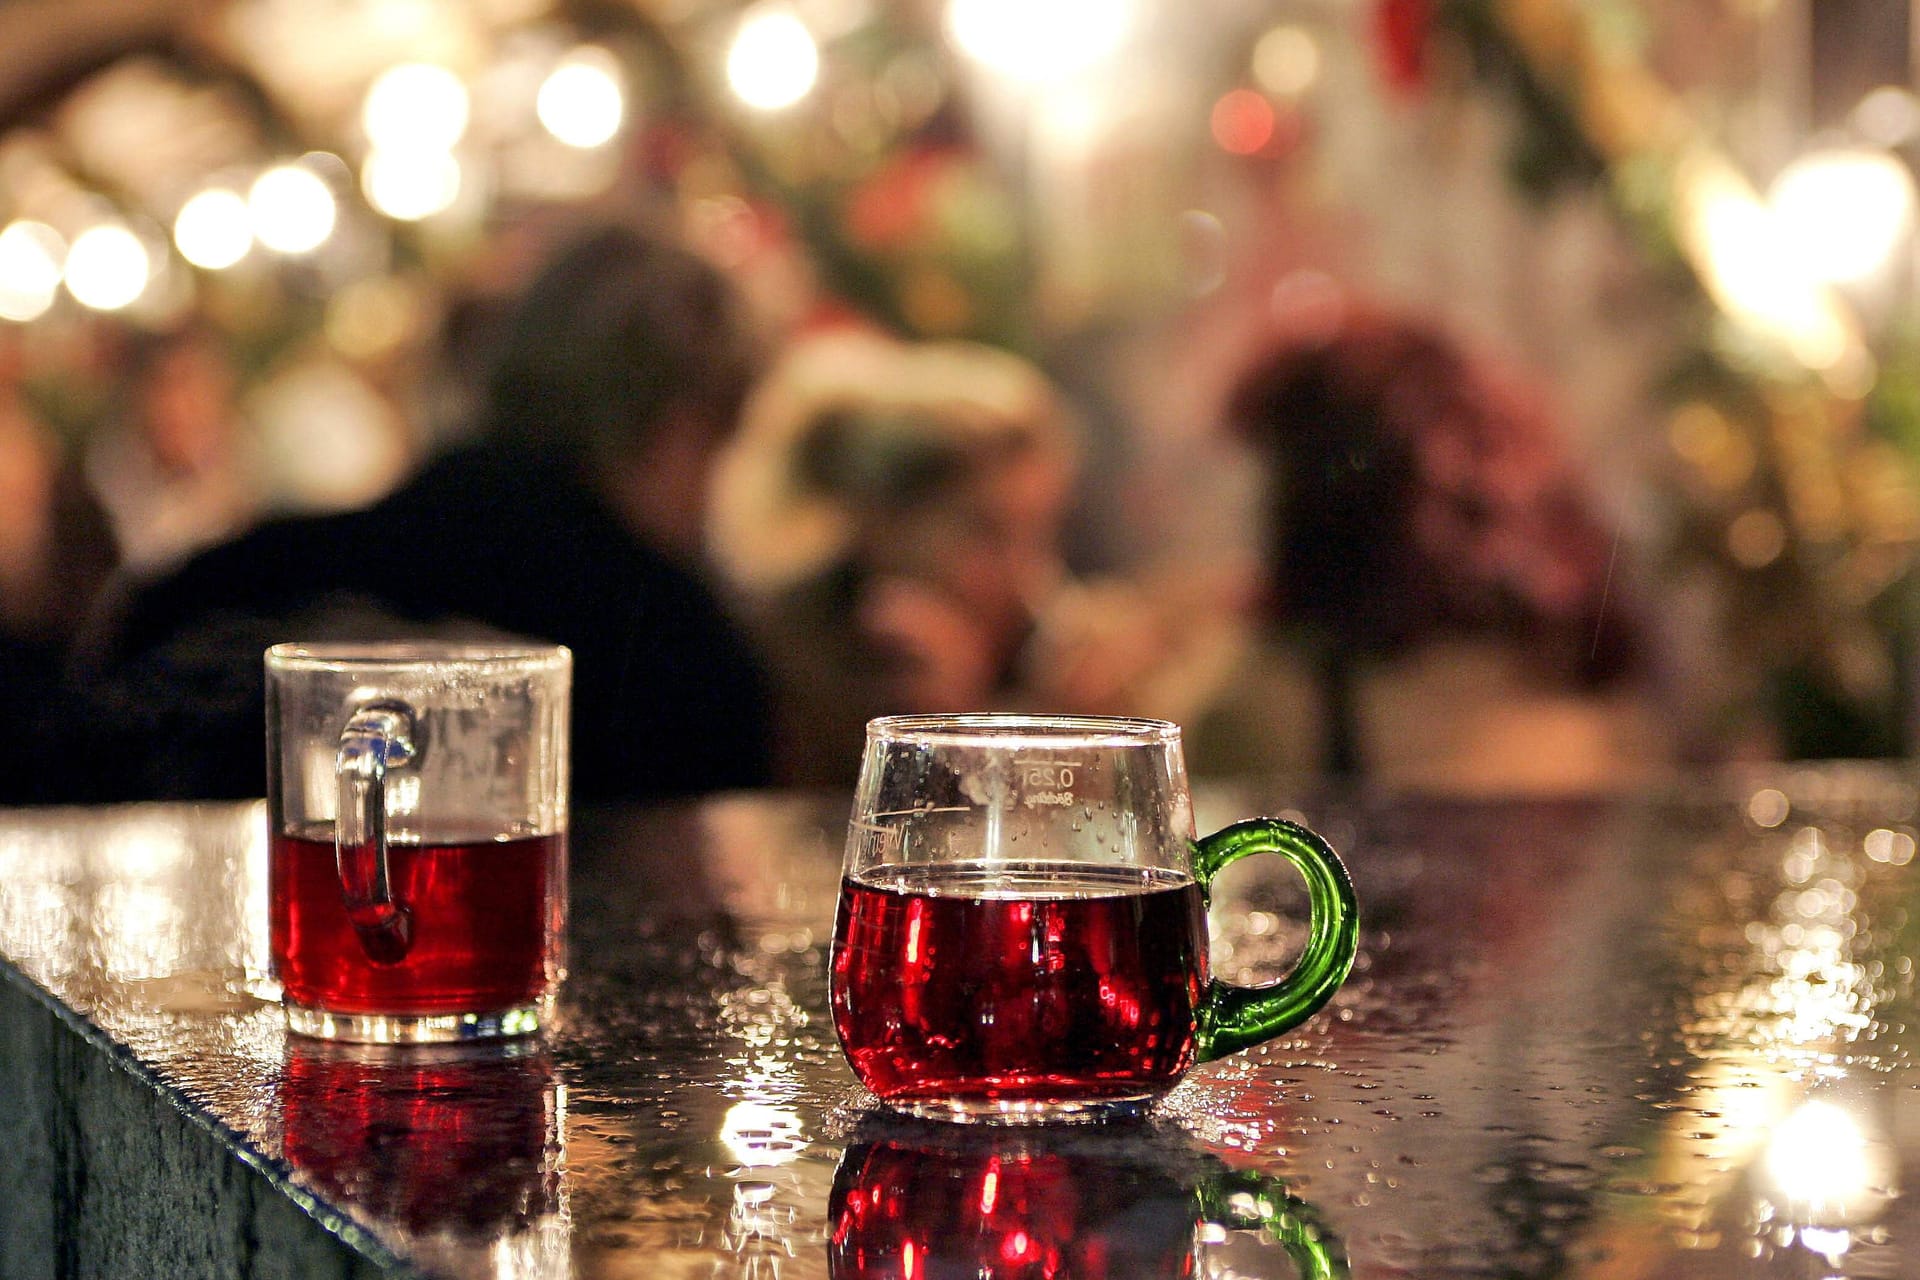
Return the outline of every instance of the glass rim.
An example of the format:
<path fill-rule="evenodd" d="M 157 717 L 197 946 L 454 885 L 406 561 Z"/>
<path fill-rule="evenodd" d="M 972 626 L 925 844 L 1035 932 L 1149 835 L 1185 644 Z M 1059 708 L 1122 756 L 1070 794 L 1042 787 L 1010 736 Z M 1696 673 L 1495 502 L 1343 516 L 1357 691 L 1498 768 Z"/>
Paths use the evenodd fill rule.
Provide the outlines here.
<path fill-rule="evenodd" d="M 1171 721 L 1139 717 L 1057 714 L 999 713 L 888 715 L 869 720 L 865 730 L 868 742 L 911 740 L 931 745 L 979 747 L 1160 746 L 1181 742 L 1181 726 Z"/>
<path fill-rule="evenodd" d="M 570 669 L 573 654 L 566 646 L 521 641 L 494 643 L 479 641 L 394 640 L 390 641 L 292 642 L 272 644 L 264 653 L 267 668 L 288 671 L 332 672 L 445 669 L 493 672 L 537 672 Z"/>

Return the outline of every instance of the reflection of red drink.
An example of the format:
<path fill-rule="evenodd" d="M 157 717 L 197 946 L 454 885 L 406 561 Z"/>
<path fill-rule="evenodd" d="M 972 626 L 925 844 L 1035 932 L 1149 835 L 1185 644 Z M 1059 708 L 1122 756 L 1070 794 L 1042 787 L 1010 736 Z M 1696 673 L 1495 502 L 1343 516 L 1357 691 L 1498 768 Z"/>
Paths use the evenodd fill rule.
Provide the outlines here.
<path fill-rule="evenodd" d="M 857 1077 L 882 1098 L 898 1102 L 984 1100 L 1003 1102 L 1096 1101 L 1146 1098 L 1168 1089 L 1194 1059 L 1194 1010 L 1207 982 L 1204 903 L 1198 885 L 1176 872 L 1088 864 L 976 863 L 885 867 L 842 884 L 832 976 L 832 1007 L 836 1029 Z"/>
<path fill-rule="evenodd" d="M 835 1280 L 897 1280 L 901 1277 L 990 1276 L 997 1280 L 1042 1280 L 1056 1276 L 1087 1280 L 1172 1280 L 1193 1275 L 1193 1231 L 1199 1217 L 1192 1190 L 1146 1155 L 1119 1148 L 1082 1151 L 1069 1145 L 947 1144 L 904 1136 L 850 1146 L 836 1176 L 829 1208 L 828 1268 Z"/>
<path fill-rule="evenodd" d="M 561 834 L 452 844 L 390 843 L 390 891 L 408 918 L 405 946 L 381 947 L 357 933 L 346 908 L 330 827 L 297 835 L 276 834 L 271 843 L 269 878 L 272 959 L 288 1002 L 348 1014 L 425 1015 L 506 1010 L 538 1000 L 549 984 L 548 936 L 561 924 L 548 896 L 564 877 L 565 836 Z"/>
<path fill-rule="evenodd" d="M 286 1161 L 305 1173 L 328 1198 L 413 1232 L 500 1233 L 526 1228 L 559 1205 L 560 1092 L 551 1064 L 544 1055 L 469 1048 L 413 1047 L 369 1050 L 295 1041 L 291 1046 L 280 1092 Z"/>

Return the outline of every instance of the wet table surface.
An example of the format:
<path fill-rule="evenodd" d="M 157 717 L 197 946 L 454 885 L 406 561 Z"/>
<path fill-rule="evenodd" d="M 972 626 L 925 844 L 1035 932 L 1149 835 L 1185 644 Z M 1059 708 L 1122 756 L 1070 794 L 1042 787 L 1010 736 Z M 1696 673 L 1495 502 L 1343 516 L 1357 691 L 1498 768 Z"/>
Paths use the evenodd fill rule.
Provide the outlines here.
<path fill-rule="evenodd" d="M 1920 1219 L 1904 1189 L 1920 1166 L 1920 1078 L 1912 1068 L 1920 794 L 1904 772 L 1838 766 L 1716 779 L 1657 797 L 1575 802 L 1321 802 L 1247 785 L 1197 788 L 1203 829 L 1252 812 L 1293 812 L 1324 832 L 1349 859 L 1364 912 L 1355 976 L 1325 1012 L 1284 1038 L 1196 1071 L 1142 1123 L 994 1132 L 888 1119 L 851 1079 L 824 1011 L 844 799 L 744 796 L 684 809 L 576 817 L 570 976 L 559 1025 L 544 1041 L 478 1051 L 349 1049 L 290 1038 L 264 991 L 264 815 L 258 805 L 0 812 L 0 955 L 224 1131 L 235 1150 L 360 1251 L 447 1275 L 692 1277 L 1387 1276 L 1888 1276 L 1920 1274 Z M 1213 905 L 1215 972 L 1244 980 L 1279 974 L 1300 937 L 1294 886 L 1235 868 Z"/>

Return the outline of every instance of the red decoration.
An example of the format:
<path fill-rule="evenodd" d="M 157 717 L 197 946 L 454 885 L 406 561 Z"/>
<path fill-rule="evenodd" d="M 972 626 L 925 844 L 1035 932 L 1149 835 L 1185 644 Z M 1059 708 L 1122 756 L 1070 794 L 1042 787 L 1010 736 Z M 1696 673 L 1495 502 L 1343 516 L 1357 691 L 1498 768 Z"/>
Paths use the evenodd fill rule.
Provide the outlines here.
<path fill-rule="evenodd" d="M 892 158 L 875 170 L 851 195 L 846 208 L 846 224 L 854 241 L 866 250 L 882 252 L 899 250 L 925 233 L 931 219 L 938 185 L 965 162 L 964 155 L 950 147 L 915 148 Z"/>
<path fill-rule="evenodd" d="M 1376 0 L 1373 10 L 1373 32 L 1383 77 L 1391 88 L 1405 95 L 1417 94 L 1426 84 L 1426 53 L 1434 16 L 1434 0 Z"/>

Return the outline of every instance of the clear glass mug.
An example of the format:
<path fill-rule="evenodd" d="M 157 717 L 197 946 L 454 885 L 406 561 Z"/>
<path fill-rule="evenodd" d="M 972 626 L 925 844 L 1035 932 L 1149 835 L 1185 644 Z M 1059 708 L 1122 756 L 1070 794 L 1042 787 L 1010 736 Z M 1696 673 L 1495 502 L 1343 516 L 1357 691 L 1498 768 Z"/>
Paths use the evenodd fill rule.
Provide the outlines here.
<path fill-rule="evenodd" d="M 267 651 L 270 955 L 290 1029 L 303 1034 L 348 1040 L 403 1043 L 474 1039 L 534 1032 L 549 1019 L 564 959 L 571 654 L 562 646 L 394 643 L 275 646 Z"/>
<path fill-rule="evenodd" d="M 1088 1118 L 1139 1110 L 1170 1089 L 1192 1064 L 1235 1052 L 1299 1024 L 1323 1006 L 1347 977 L 1357 949 L 1358 913 L 1348 873 L 1333 850 L 1309 829 L 1281 819 L 1254 819 L 1197 840 L 1178 725 L 1141 719 L 972 715 L 887 717 L 870 722 L 847 843 L 830 972 L 830 1003 L 842 1049 L 859 1080 L 893 1108 L 931 1118 L 1009 1123 Z M 1256 852 L 1278 854 L 1306 880 L 1311 914 L 1308 943 L 1290 975 L 1272 987 L 1244 988 L 1212 979 L 1208 963 L 1207 888 L 1220 869 Z"/>

